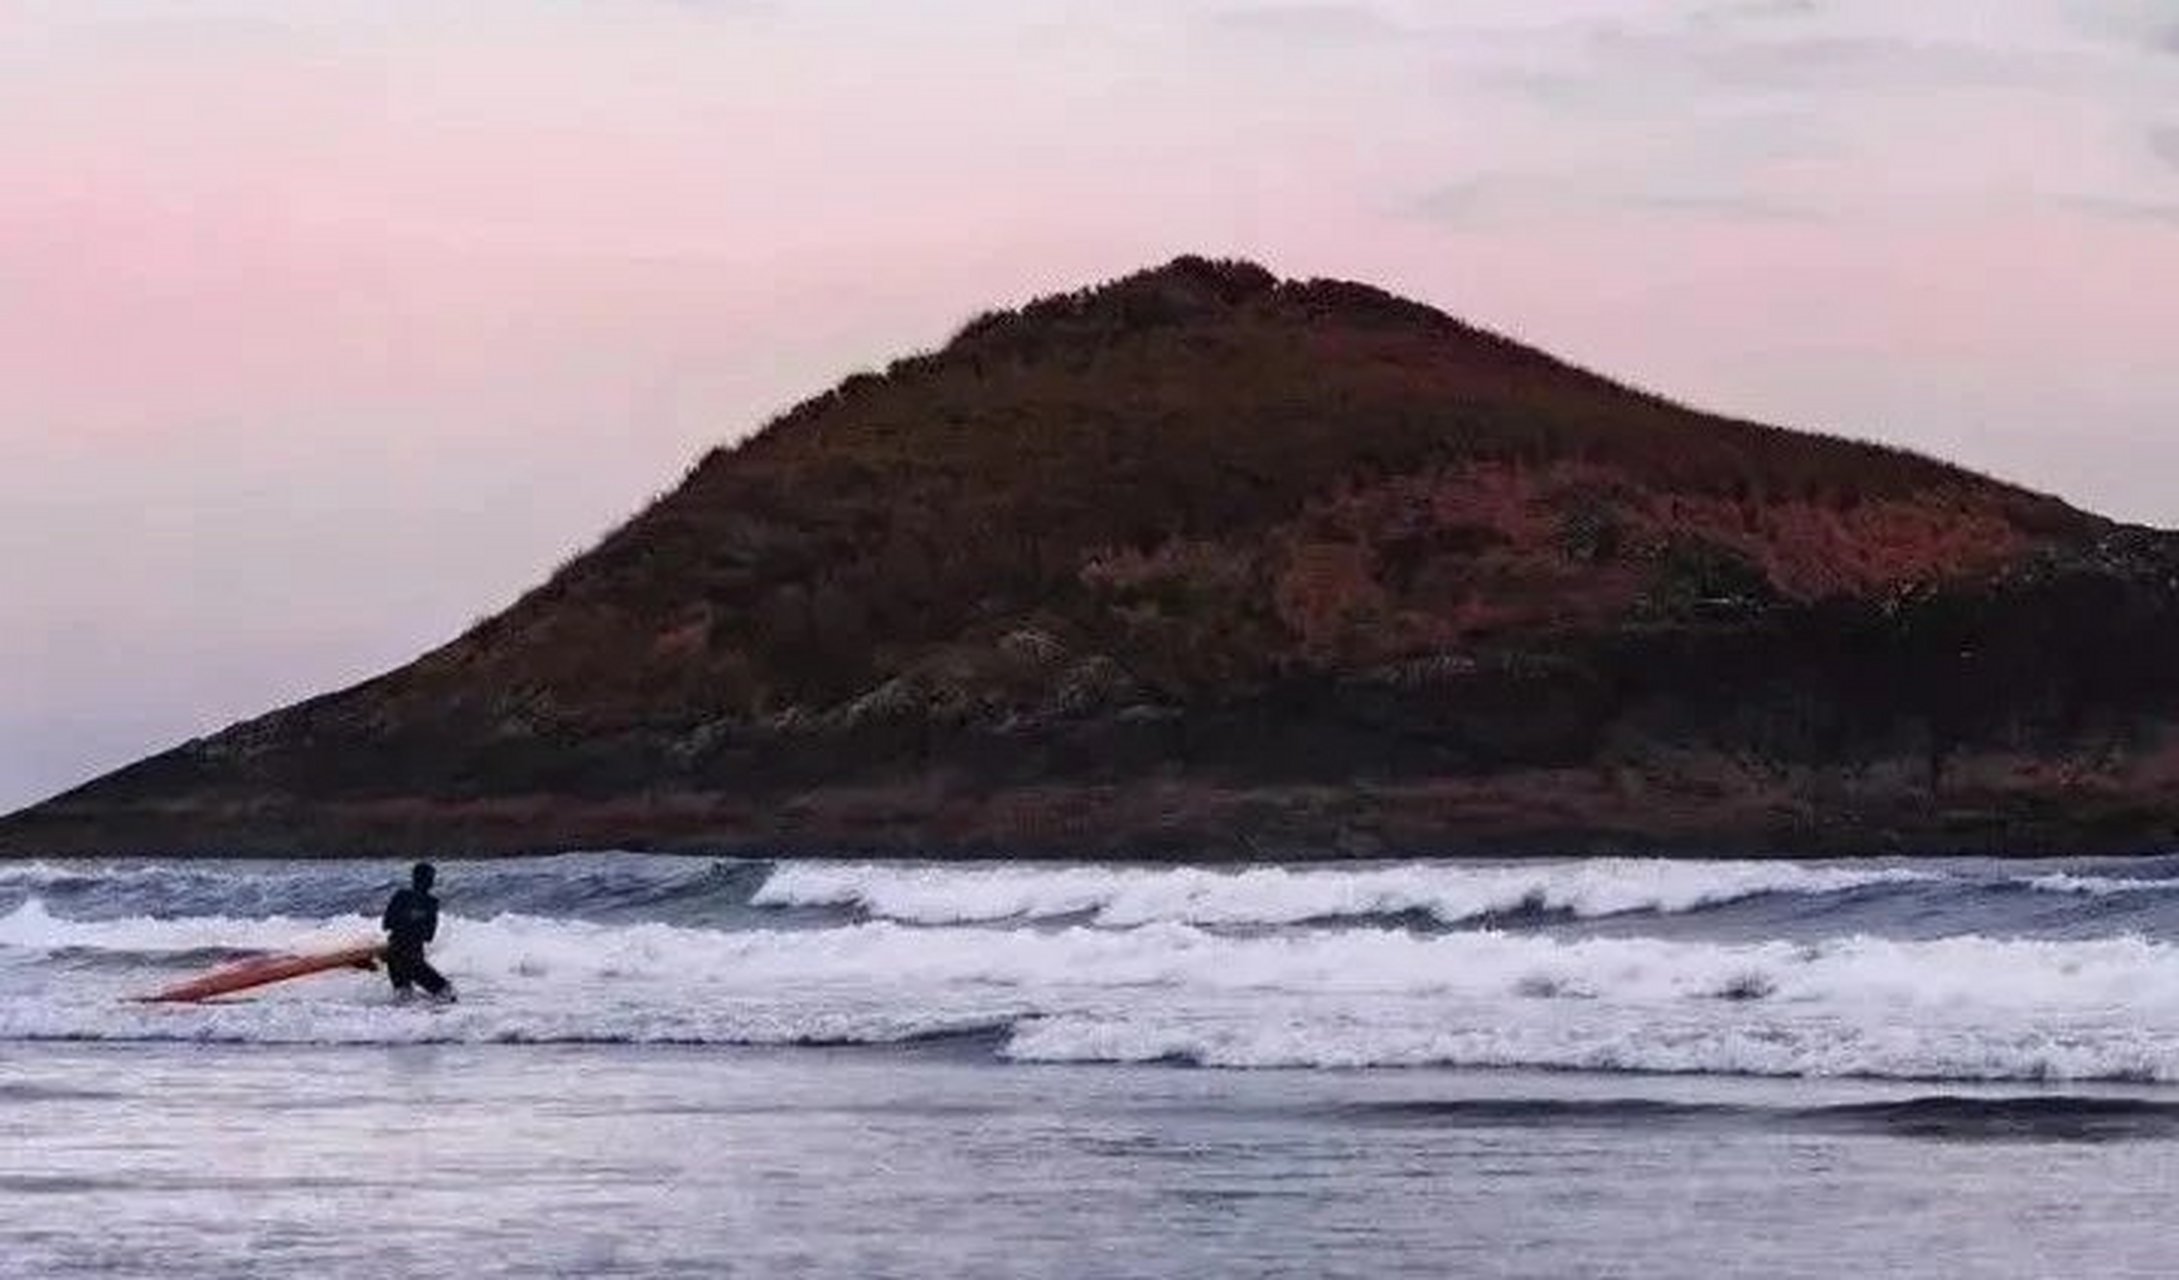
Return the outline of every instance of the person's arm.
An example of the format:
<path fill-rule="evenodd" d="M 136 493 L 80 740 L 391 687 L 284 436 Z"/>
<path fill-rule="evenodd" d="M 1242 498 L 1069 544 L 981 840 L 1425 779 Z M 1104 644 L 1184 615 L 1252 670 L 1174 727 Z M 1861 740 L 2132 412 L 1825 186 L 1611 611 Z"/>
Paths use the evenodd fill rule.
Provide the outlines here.
<path fill-rule="evenodd" d="M 428 942 L 435 939 L 439 916 L 438 904 L 436 899 L 427 897 L 425 901 L 426 915 L 423 933 L 424 940 Z"/>
<path fill-rule="evenodd" d="M 382 914 L 380 923 L 382 931 L 390 933 L 394 931 L 396 918 L 407 892 L 399 889 L 389 900 Z"/>

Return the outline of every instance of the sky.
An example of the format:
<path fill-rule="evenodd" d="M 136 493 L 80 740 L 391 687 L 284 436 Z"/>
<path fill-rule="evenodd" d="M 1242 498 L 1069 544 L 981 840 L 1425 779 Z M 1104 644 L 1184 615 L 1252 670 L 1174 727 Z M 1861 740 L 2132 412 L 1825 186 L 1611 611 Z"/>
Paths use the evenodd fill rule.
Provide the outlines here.
<path fill-rule="evenodd" d="M 1217 0 L 0 0 L 0 811 L 228 723 L 397 665 L 501 607 L 673 483 L 698 456 L 856 370 L 941 344 L 970 315 L 1197 252 L 1374 283 L 1702 408 L 1913 446 L 2131 521 L 2179 524 L 2179 0 L 1391 0 L 1312 3 Z"/>

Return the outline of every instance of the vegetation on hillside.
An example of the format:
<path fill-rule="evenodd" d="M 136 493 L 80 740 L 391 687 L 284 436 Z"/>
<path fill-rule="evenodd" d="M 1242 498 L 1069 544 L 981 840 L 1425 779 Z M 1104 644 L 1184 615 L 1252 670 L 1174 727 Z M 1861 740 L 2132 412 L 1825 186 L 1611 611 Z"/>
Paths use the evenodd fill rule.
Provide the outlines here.
<path fill-rule="evenodd" d="M 1282 282 L 1253 264 L 1184 259 L 1115 283 L 979 317 L 943 350 L 853 378 L 697 466 L 682 486 L 513 609 L 433 658 L 410 682 L 422 700 L 491 688 L 547 717 L 591 724 L 767 715 L 855 698 L 908 671 L 978 655 L 1003 668 L 1003 638 L 1028 631 L 1120 664 L 1132 680 L 1173 699 L 1231 694 L 1298 670 L 1393 661 L 1463 645 L 1748 599 L 1866 595 L 1989 570 L 2048 540 L 2082 535 L 2096 523 L 2057 503 L 1901 451 L 1712 417 L 1627 389 L 1419 305 L 1356 284 Z"/>
<path fill-rule="evenodd" d="M 2179 551 L 2166 536 L 2122 529 L 2044 497 L 1896 449 L 1716 417 L 1625 387 L 1420 305 L 1354 283 L 1282 281 L 1252 264 L 1186 258 L 1123 280 L 976 318 L 942 349 L 854 377 L 696 465 L 682 484 L 506 611 L 403 669 L 152 758 L 0 828 L 0 845 L 112 849 L 116 831 L 218 847 L 278 847 L 301 831 L 325 847 L 427 847 L 453 833 L 491 849 L 664 842 L 713 847 L 1117 849 L 1271 843 L 1294 847 L 1705 847 L 1720 839 L 1824 850 L 1859 839 L 1962 848 L 2047 830 L 2053 845 L 2162 833 L 2179 807 L 2179 675 L 2157 659 L 2179 616 Z"/>

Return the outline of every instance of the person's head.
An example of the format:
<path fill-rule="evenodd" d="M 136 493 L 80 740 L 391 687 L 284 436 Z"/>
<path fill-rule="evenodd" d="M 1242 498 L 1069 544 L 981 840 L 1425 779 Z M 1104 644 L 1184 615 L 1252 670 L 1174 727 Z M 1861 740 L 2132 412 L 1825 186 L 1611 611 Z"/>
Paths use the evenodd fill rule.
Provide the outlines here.
<path fill-rule="evenodd" d="M 417 862 L 412 869 L 411 878 L 413 887 L 421 891 L 427 891 L 433 886 L 435 879 L 435 868 L 429 862 Z"/>

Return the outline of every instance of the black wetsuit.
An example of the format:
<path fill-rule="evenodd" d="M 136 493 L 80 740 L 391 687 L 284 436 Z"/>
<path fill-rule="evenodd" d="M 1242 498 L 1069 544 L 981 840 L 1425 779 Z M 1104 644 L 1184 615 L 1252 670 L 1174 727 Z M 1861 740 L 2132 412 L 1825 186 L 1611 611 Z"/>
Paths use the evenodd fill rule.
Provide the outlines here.
<path fill-rule="evenodd" d="M 384 956 L 387 974 L 395 990 L 404 992 L 417 985 L 434 996 L 445 994 L 451 984 L 426 961 L 423 947 L 435 936 L 438 919 L 438 900 L 426 890 L 410 887 L 396 891 L 382 915 L 382 926 L 389 936 Z"/>

